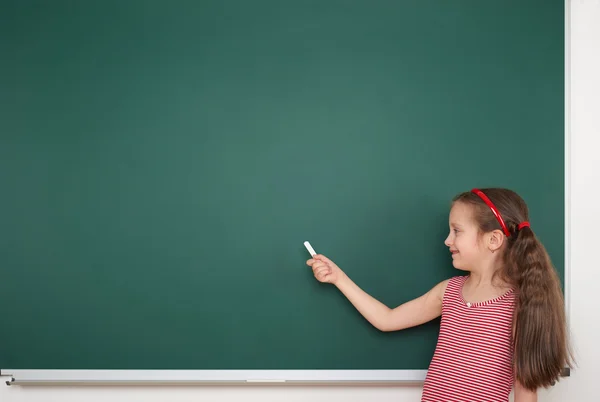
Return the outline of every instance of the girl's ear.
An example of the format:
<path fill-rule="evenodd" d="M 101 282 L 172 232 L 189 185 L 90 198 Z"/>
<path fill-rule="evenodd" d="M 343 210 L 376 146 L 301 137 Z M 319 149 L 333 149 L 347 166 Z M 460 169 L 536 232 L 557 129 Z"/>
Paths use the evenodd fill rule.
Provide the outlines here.
<path fill-rule="evenodd" d="M 491 232 L 490 233 L 488 239 L 488 249 L 493 253 L 501 248 L 505 240 L 505 237 L 504 233 L 500 230 L 495 230 Z"/>

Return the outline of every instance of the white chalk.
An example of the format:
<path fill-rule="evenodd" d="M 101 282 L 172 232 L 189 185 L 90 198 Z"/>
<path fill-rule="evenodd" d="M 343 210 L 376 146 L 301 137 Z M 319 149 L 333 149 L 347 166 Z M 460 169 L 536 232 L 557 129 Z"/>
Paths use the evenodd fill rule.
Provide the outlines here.
<path fill-rule="evenodd" d="M 314 257 L 316 254 L 315 250 L 313 248 L 308 241 L 305 241 L 304 244 L 310 254 Z"/>

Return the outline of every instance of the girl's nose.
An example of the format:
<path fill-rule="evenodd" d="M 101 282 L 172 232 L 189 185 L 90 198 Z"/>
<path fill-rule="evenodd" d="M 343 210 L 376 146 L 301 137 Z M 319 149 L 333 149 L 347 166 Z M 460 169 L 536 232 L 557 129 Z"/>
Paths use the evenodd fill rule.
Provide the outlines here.
<path fill-rule="evenodd" d="M 448 248 L 451 245 L 450 236 L 451 235 L 448 235 L 444 242 L 444 243 Z"/>

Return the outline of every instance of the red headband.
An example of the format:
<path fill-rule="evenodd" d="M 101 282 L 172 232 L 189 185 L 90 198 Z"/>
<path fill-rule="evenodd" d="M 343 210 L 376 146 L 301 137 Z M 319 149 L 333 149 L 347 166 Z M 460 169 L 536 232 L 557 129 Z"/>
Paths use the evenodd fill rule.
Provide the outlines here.
<path fill-rule="evenodd" d="M 507 227 L 499 211 L 492 202 L 481 190 L 475 188 L 470 190 L 477 195 L 486 203 L 493 213 L 498 221 L 503 231 L 507 237 L 510 237 L 510 232 Z M 520 230 L 524 227 L 530 227 L 530 223 L 528 221 L 524 221 L 518 224 L 518 230 Z"/>

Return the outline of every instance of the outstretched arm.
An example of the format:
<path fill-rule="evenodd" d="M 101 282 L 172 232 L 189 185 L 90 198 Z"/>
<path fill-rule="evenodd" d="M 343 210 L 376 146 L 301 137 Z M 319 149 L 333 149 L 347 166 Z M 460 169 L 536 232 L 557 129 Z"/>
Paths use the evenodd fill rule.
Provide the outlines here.
<path fill-rule="evenodd" d="M 322 255 L 318 255 L 307 261 L 307 265 L 312 266 L 315 277 L 320 281 L 334 284 L 346 297 L 353 305 L 373 326 L 382 331 L 395 331 L 419 325 L 429 321 L 441 315 L 442 309 L 442 300 L 448 280 L 443 281 L 421 296 L 395 308 L 391 309 L 368 294 L 357 285 L 332 261 Z"/>

